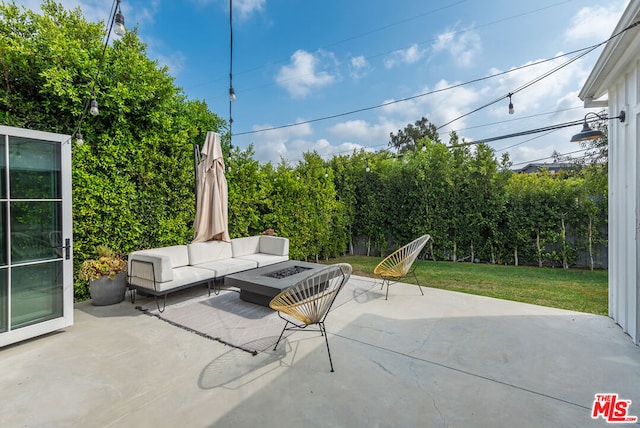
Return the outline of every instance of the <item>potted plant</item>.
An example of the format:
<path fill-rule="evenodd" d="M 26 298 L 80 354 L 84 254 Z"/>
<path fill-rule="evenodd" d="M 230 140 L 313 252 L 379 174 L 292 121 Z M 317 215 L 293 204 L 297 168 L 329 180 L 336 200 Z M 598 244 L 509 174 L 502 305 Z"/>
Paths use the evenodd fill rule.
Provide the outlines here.
<path fill-rule="evenodd" d="M 85 281 L 89 281 L 89 286 L 92 303 L 97 306 L 101 306 L 115 304 L 124 300 L 126 288 L 126 282 L 125 277 L 127 269 L 127 261 L 119 254 L 114 251 L 106 245 L 100 245 L 96 247 L 97 259 L 86 259 L 82 264 L 79 278 Z"/>

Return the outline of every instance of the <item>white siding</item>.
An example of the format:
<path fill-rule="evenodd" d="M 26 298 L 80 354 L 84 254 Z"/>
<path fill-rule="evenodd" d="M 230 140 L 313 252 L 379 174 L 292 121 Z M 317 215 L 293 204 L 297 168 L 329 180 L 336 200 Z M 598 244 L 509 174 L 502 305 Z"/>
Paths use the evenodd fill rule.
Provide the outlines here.
<path fill-rule="evenodd" d="M 631 337 L 637 345 L 640 341 L 640 317 L 638 311 L 640 300 L 638 289 L 640 277 L 639 261 L 640 251 L 640 242 L 638 238 L 640 227 L 639 217 L 640 209 L 638 164 L 640 164 L 637 143 L 640 139 L 640 107 L 638 94 L 640 70 L 638 61 L 633 61 L 618 80 L 613 81 L 608 90 L 609 102 L 609 115 L 615 118 L 623 109 L 627 115 L 624 123 L 613 119 L 609 124 L 609 310 L 609 314 Z"/>

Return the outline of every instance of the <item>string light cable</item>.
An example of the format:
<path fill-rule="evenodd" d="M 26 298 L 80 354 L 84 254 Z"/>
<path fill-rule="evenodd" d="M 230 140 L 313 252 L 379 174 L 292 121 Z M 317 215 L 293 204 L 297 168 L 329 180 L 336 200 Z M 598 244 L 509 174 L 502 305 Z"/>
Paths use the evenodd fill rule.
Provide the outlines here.
<path fill-rule="evenodd" d="M 104 37 L 104 43 L 100 59 L 96 73 L 91 85 L 91 94 L 86 101 L 83 110 L 71 136 L 71 140 L 77 135 L 81 136 L 80 130 L 87 112 L 91 107 L 94 100 L 96 86 L 100 75 L 109 41 L 112 30 L 115 22 L 120 0 L 114 0 L 109 15 L 110 19 L 107 25 L 106 33 Z"/>
<path fill-rule="evenodd" d="M 363 112 L 381 108 L 435 94 L 451 90 L 515 72 L 526 68 L 531 67 L 579 52 L 592 48 L 588 47 L 556 56 L 551 58 L 545 59 L 508 70 L 496 73 L 446 87 L 395 100 L 389 101 L 376 105 L 357 109 L 335 114 L 293 123 L 254 130 L 235 133 L 232 135 L 237 136 L 253 134 L 275 130 L 292 127 L 351 115 Z M 505 95 L 492 102 L 489 105 L 493 104 L 505 98 Z"/>
<path fill-rule="evenodd" d="M 426 96 L 450 90 L 475 83 L 504 75 L 530 67 L 578 53 L 581 53 L 573 58 L 514 90 L 493 100 L 438 127 L 439 129 L 454 122 L 503 100 L 508 97 L 529 87 L 572 63 L 627 31 L 639 25 L 640 21 L 637 21 L 624 29 L 601 42 L 591 46 L 573 51 L 550 58 L 538 61 L 508 70 L 443 88 L 392 101 L 387 102 L 372 106 L 356 109 L 349 111 L 293 123 L 247 131 L 233 134 L 235 136 L 248 135 L 297 126 L 346 116 L 381 108 L 391 105 L 412 100 Z"/>

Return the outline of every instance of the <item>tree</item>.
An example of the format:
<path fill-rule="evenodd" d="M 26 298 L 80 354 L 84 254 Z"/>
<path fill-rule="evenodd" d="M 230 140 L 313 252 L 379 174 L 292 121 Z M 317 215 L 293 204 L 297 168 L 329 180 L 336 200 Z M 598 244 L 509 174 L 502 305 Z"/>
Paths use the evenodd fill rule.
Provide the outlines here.
<path fill-rule="evenodd" d="M 397 134 L 390 133 L 390 139 L 389 146 L 398 150 L 398 152 L 403 153 L 420 148 L 420 140 L 427 138 L 435 142 L 440 142 L 439 135 L 437 131 L 437 127 L 429 122 L 427 118 L 423 117 L 416 121 L 415 126 L 411 124 L 407 125 L 404 130 L 398 130 Z"/>
<path fill-rule="evenodd" d="M 92 96 L 99 100 L 100 115 L 84 117 L 81 128 L 85 144 L 73 147 L 73 158 L 74 260 L 77 273 L 82 261 L 92 256 L 97 245 L 103 244 L 123 253 L 143 248 L 183 243 L 193 237 L 192 225 L 195 206 L 193 144 L 203 142 L 207 131 L 225 131 L 225 122 L 209 110 L 204 102 L 187 100 L 182 90 L 176 86 L 167 69 L 148 58 L 145 46 L 134 31 L 130 31 L 121 39 L 117 39 L 103 51 L 103 23 L 87 23 L 79 9 L 68 11 L 54 1 L 43 0 L 41 15 L 12 4 L 0 3 L 0 67 L 3 77 L 0 87 L 0 118 L 7 125 L 72 135 L 80 121 L 88 101 Z M 86 290 L 79 287 L 76 298 L 86 297 Z"/>

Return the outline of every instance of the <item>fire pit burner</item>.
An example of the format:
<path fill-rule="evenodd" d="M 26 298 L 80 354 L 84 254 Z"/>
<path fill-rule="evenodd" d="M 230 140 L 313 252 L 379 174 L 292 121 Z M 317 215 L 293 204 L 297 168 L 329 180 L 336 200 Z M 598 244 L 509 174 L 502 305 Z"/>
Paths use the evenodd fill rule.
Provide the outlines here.
<path fill-rule="evenodd" d="M 289 267 L 273 272 L 263 275 L 272 278 L 281 279 L 293 275 L 312 269 L 312 268 L 308 267 L 298 266 Z"/>
<path fill-rule="evenodd" d="M 295 260 L 290 260 L 276 264 L 269 265 L 235 273 L 225 276 L 224 283 L 226 287 L 236 287 L 240 289 L 240 299 L 248 302 L 257 304 L 268 307 L 270 302 L 277 294 L 290 287 L 316 270 L 326 268 L 326 265 L 319 264 Z"/>

